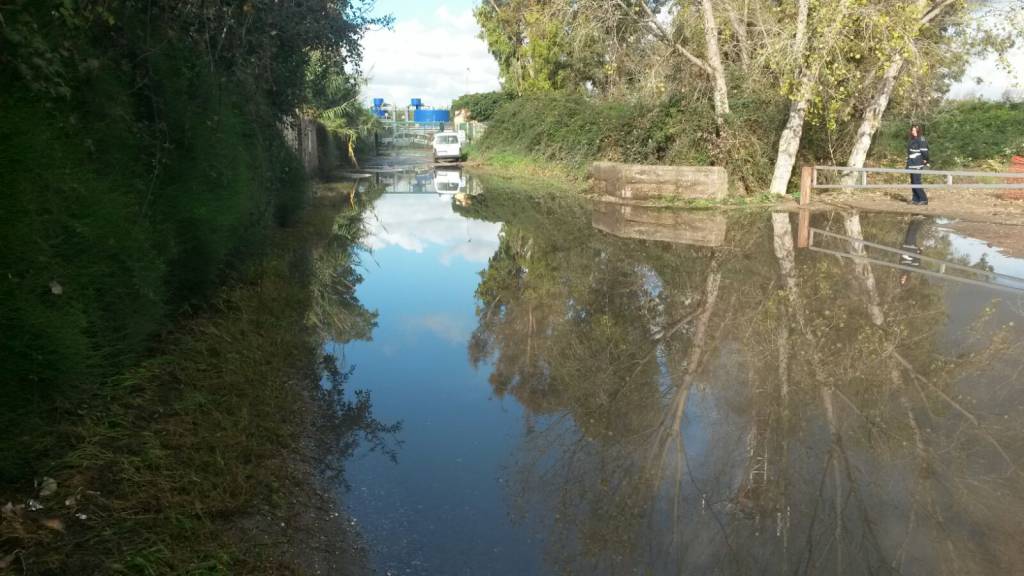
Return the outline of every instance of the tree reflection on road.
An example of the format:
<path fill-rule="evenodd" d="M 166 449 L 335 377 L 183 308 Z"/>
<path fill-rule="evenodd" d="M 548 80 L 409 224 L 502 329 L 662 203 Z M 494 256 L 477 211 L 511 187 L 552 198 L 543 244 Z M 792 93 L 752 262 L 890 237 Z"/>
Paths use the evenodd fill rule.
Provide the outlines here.
<path fill-rule="evenodd" d="M 850 573 L 980 574 L 1007 573 L 1024 563 L 1017 528 L 1024 506 L 1024 478 L 1018 465 L 1024 452 L 1024 353 L 1020 306 L 1005 294 L 916 276 L 901 284 L 898 270 L 794 249 L 790 214 L 730 215 L 724 244 L 713 246 L 617 237 L 589 227 L 579 205 L 561 209 L 562 217 L 533 218 L 530 200 L 514 201 L 498 191 L 465 214 L 504 223 L 499 243 L 477 290 L 479 324 L 468 347 L 472 363 L 494 362 L 490 383 L 497 395 L 512 395 L 527 408 L 527 440 L 515 459 L 512 493 L 516 513 L 547 526 L 549 563 L 560 573 Z M 905 216 L 815 215 L 815 227 L 899 247 L 909 221 Z M 958 257 L 945 233 L 928 223 L 918 233 L 925 255 L 955 261 Z M 854 240 L 842 248 L 856 256 L 863 247 Z"/>

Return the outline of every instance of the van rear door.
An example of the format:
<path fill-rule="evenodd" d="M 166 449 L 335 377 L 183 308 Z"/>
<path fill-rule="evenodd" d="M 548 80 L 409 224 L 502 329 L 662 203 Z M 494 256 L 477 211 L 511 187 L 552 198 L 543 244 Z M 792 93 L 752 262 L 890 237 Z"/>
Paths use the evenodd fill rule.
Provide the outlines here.
<path fill-rule="evenodd" d="M 436 135 L 434 141 L 434 155 L 439 158 L 457 158 L 461 156 L 461 147 L 458 135 L 442 133 Z"/>

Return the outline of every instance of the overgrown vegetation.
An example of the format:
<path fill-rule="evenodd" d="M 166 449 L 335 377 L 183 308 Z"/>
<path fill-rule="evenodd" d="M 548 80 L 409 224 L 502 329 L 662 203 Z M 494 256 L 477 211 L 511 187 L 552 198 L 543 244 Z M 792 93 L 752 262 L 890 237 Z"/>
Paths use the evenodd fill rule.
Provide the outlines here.
<path fill-rule="evenodd" d="M 465 109 L 469 111 L 471 119 L 482 122 L 487 122 L 492 118 L 501 105 L 507 102 L 511 99 L 511 95 L 503 91 L 496 91 L 492 92 L 466 94 L 453 101 L 451 108 L 454 111 Z"/>
<path fill-rule="evenodd" d="M 335 358 L 322 356 L 319 326 L 332 324 L 320 316 L 334 318 L 347 314 L 349 337 L 366 337 L 375 324 L 375 315 L 364 310 L 356 314 L 353 244 L 361 233 L 362 205 L 349 208 L 346 194 L 321 199 L 305 220 L 294 227 L 276 232 L 267 255 L 214 297 L 215 305 L 167 335 L 153 358 L 84 394 L 77 408 L 85 416 L 51 424 L 50 433 L 73 449 L 51 463 L 46 472 L 57 480 L 58 491 L 40 500 L 44 508 L 36 512 L 18 507 L 6 511 L 0 525 L 0 551 L 20 550 L 19 562 L 33 573 L 72 574 L 243 574 L 294 573 L 283 544 L 258 540 L 282 522 L 297 522 L 292 515 L 324 505 L 308 489 L 318 461 L 335 468 L 362 442 L 388 450 L 399 427 L 374 420 L 369 396 L 358 392 L 353 400 L 345 391 L 351 371 L 339 367 Z M 313 295 L 324 291 L 340 295 L 335 312 L 311 306 Z M 255 522 L 255 541 L 241 537 L 243 522 Z"/>
<path fill-rule="evenodd" d="M 5 368 L 0 384 L 0 486 L 6 502 L 35 492 L 40 477 L 61 475 L 62 484 L 103 492 L 89 523 L 91 536 L 60 541 L 40 553 L 38 566 L 60 566 L 51 573 L 171 572 L 216 573 L 222 559 L 212 529 L 224 513 L 269 493 L 284 442 L 295 426 L 298 406 L 287 404 L 284 352 L 301 353 L 299 340 L 255 342 L 258 331 L 287 321 L 301 303 L 296 300 L 272 319 L 254 317 L 269 297 L 261 291 L 218 293 L 218 286 L 249 276 L 248 268 L 266 256 L 268 233 L 294 225 L 310 194 L 303 166 L 282 135 L 280 123 L 300 110 L 328 111 L 352 91 L 331 89 L 356 84 L 345 70 L 358 71 L 361 33 L 372 23 L 361 0 L 316 0 L 306 3 L 107 0 L 84 3 L 55 0 L 16 0 L 0 5 L 0 184 L 5 195 L 0 235 L 0 364 Z M 32 558 L 36 535 L 5 515 L 0 560 L 16 548 Z M 203 330 L 224 333 L 235 320 L 234 349 Z M 247 421 L 268 406 L 283 413 L 257 422 Z M 168 335 L 175 325 L 198 314 L 189 329 Z M 261 407 L 261 393 L 280 402 Z M 265 358 L 266 365 L 237 363 Z"/>
<path fill-rule="evenodd" d="M 308 191 L 303 168 L 278 129 L 279 122 L 308 98 L 307 66 L 312 49 L 329 56 L 327 68 L 337 71 L 347 62 L 358 63 L 360 33 L 369 24 L 358 2 L 324 0 L 298 5 L 259 1 L 236 6 L 197 2 L 117 0 L 89 3 L 20 0 L 4 4 L 0 24 L 0 189 L 4 190 L 4 226 L 0 227 L 0 332 L 0 362 L 5 368 L 0 388 L 0 426 L 6 431 L 0 447 L 0 482 L 25 485 L 44 470 L 48 458 L 61 450 L 45 425 L 56 411 L 73 407 L 102 381 L 133 365 L 150 344 L 181 312 L 201 306 L 236 263 L 259 251 L 268 226 L 289 224 L 302 207 Z"/>
<path fill-rule="evenodd" d="M 734 190 L 760 195 L 772 173 L 774 128 L 785 121 L 786 110 L 767 101 L 735 100 L 730 125 L 731 140 L 725 151 L 716 148 L 713 107 L 678 98 L 649 103 L 611 99 L 599 99 L 572 92 L 540 92 L 515 99 L 498 108 L 483 138 L 473 146 L 472 157 L 493 166 L 518 172 L 540 171 L 577 179 L 584 177 L 588 163 L 599 160 L 652 164 L 700 165 L 716 164 L 716 158 L 727 157 Z M 869 159 L 872 164 L 901 167 L 905 159 L 907 131 L 911 122 L 921 122 L 933 149 L 932 160 L 935 167 L 1003 169 L 1010 155 L 1024 153 L 1024 103 L 950 101 L 916 117 L 897 110 L 883 122 Z M 807 138 L 799 162 L 842 163 L 842 157 L 836 157 L 827 138 Z"/>
<path fill-rule="evenodd" d="M 783 121 L 784 110 L 763 102 L 737 102 L 732 131 L 734 142 L 725 150 L 717 150 L 713 108 L 706 103 L 678 97 L 649 102 L 598 99 L 572 92 L 543 92 L 520 97 L 502 106 L 489 123 L 487 132 L 474 149 L 477 158 L 490 162 L 508 154 L 567 165 L 570 172 L 582 174 L 590 162 L 598 160 L 656 164 L 703 165 L 714 164 L 716 157 L 728 157 L 734 169 L 731 175 L 736 188 L 752 189 L 770 175 L 772 161 L 768 152 L 773 125 Z"/>
<path fill-rule="evenodd" d="M 990 51 L 1004 55 L 1024 29 L 1020 10 L 1011 3 L 992 3 L 981 10 L 970 3 L 934 0 L 859 2 L 848 0 L 785 0 L 703 0 L 695 3 L 676 0 L 495 0 L 479 4 L 474 13 L 488 47 L 498 63 L 503 90 L 523 98 L 537 94 L 582 93 L 595 100 L 591 107 L 567 97 L 573 109 L 566 128 L 547 122 L 552 117 L 529 101 L 520 104 L 528 132 L 556 140 L 545 144 L 540 156 L 565 155 L 572 163 L 587 155 L 638 156 L 655 163 L 673 155 L 693 156 L 702 163 L 726 166 L 734 177 L 734 188 L 753 194 L 765 189 L 781 196 L 794 181 L 794 167 L 807 158 L 861 167 L 887 109 L 919 118 L 936 105 L 973 56 Z M 619 131 L 625 150 L 611 150 L 604 132 Z M 663 110 L 653 121 L 648 110 Z M 634 125 L 642 140 L 631 135 Z"/>
<path fill-rule="evenodd" d="M 946 102 L 919 120 L 896 114 L 884 123 L 872 152 L 876 161 L 902 162 L 906 152 L 907 131 L 912 121 L 921 121 L 929 144 L 931 162 L 936 169 L 956 169 L 964 167 L 975 167 L 1005 171 L 1007 161 L 1014 155 L 1024 155 L 1024 102 L 1000 102 L 970 100 Z"/>

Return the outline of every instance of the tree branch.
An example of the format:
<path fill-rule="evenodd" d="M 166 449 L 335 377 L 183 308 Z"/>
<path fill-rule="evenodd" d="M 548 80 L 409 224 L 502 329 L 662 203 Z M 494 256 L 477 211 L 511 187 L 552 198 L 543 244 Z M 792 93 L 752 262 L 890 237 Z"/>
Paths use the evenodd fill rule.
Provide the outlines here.
<path fill-rule="evenodd" d="M 657 21 L 656 17 L 649 7 L 642 1 L 639 3 L 647 15 L 646 21 L 641 19 L 634 14 L 633 10 L 622 0 L 616 0 L 617 4 L 638 22 L 647 24 L 658 38 L 659 38 L 671 48 L 678 52 L 693 64 L 709 75 L 713 73 L 710 65 L 706 62 L 690 52 L 678 42 L 672 39 L 667 30 Z"/>

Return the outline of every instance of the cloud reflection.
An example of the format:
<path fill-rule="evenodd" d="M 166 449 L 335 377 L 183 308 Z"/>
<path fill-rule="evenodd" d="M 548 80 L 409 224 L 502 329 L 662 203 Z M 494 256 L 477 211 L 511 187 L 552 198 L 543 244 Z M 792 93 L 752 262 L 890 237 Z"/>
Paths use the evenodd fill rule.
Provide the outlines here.
<path fill-rule="evenodd" d="M 463 345 L 468 341 L 472 328 L 466 321 L 461 321 L 452 315 L 440 314 L 426 314 L 426 315 L 410 317 L 405 319 L 406 328 L 413 332 L 420 331 L 426 331 L 446 342 L 457 345 Z"/>
<path fill-rule="evenodd" d="M 369 224 L 369 233 L 366 243 L 371 249 L 378 250 L 394 246 L 410 252 L 421 253 L 432 247 L 441 247 L 438 262 L 447 267 L 457 258 L 474 263 L 486 263 L 488 259 L 497 249 L 500 224 L 465 219 L 452 211 L 450 196 L 441 197 L 425 194 L 409 195 L 385 195 L 375 203 L 375 217 L 371 217 Z"/>

